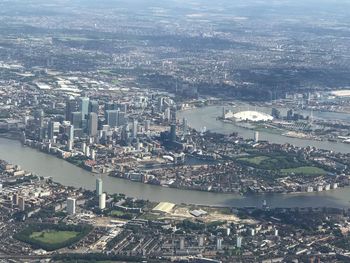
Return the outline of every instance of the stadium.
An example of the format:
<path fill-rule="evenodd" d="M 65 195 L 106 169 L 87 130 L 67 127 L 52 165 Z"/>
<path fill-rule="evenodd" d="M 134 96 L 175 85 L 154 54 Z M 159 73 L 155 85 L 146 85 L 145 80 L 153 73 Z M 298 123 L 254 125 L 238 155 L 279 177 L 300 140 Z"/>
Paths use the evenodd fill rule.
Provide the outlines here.
<path fill-rule="evenodd" d="M 261 121 L 265 122 L 273 120 L 273 117 L 270 115 L 262 112 L 254 111 L 240 111 L 242 112 L 235 113 L 233 116 L 236 120 L 241 121 L 262 122 Z"/>

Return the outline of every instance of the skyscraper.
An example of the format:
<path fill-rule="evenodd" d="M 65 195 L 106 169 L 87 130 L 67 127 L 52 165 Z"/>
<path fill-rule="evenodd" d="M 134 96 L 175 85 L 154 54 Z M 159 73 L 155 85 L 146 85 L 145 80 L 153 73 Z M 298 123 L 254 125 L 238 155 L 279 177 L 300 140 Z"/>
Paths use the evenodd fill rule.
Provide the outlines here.
<path fill-rule="evenodd" d="M 69 125 L 68 127 L 67 125 L 67 131 L 68 143 L 67 147 L 70 152 L 73 148 L 74 140 L 74 127 L 73 125 Z"/>
<path fill-rule="evenodd" d="M 132 137 L 133 139 L 137 138 L 138 128 L 138 123 L 137 119 L 133 119 L 132 126 Z"/>
<path fill-rule="evenodd" d="M 101 178 L 97 178 L 99 179 L 96 179 L 96 195 L 99 196 L 103 193 L 103 182 Z"/>
<path fill-rule="evenodd" d="M 176 125 L 174 122 L 172 125 L 171 123 L 170 130 L 170 140 L 171 142 L 175 142 L 176 140 Z"/>
<path fill-rule="evenodd" d="M 96 136 L 98 132 L 98 117 L 96 113 L 92 112 L 91 111 L 88 115 L 88 135 L 91 136 Z"/>
<path fill-rule="evenodd" d="M 241 248 L 242 244 L 242 237 L 241 236 L 237 236 L 236 242 L 236 246 L 237 248 Z"/>
<path fill-rule="evenodd" d="M 182 129 L 183 127 L 183 134 L 186 135 L 188 131 L 188 122 L 186 118 L 183 118 L 182 127 L 183 125 Z"/>
<path fill-rule="evenodd" d="M 37 110 L 34 113 L 34 120 L 36 127 L 42 128 L 43 126 L 44 111 L 41 109 Z"/>
<path fill-rule="evenodd" d="M 118 116 L 118 124 L 116 125 L 121 126 L 122 126 L 126 124 L 127 122 L 127 117 L 125 112 L 119 111 Z"/>
<path fill-rule="evenodd" d="M 18 205 L 20 210 L 23 211 L 25 211 L 25 198 L 23 197 L 19 197 Z"/>
<path fill-rule="evenodd" d="M 89 98 L 85 97 L 81 97 L 83 98 L 79 98 L 79 110 L 82 114 L 81 118 L 83 119 L 87 119 L 86 118 L 89 112 Z"/>
<path fill-rule="evenodd" d="M 72 113 L 77 111 L 78 109 L 77 101 L 73 98 L 69 98 L 66 102 L 66 120 L 68 121 L 72 121 Z"/>
<path fill-rule="evenodd" d="M 97 114 L 98 116 L 99 110 L 99 105 L 98 101 L 92 100 L 91 102 L 90 100 L 89 106 L 89 110 L 90 114 L 92 112 Z"/>
<path fill-rule="evenodd" d="M 51 141 L 52 139 L 53 141 L 55 134 L 59 133 L 60 124 L 61 123 L 57 122 L 51 120 L 49 121 L 48 130 L 48 137 Z"/>
<path fill-rule="evenodd" d="M 72 198 L 67 198 L 67 208 L 66 208 L 68 215 L 74 215 L 76 212 L 76 199 Z"/>
<path fill-rule="evenodd" d="M 254 140 L 255 142 L 259 142 L 259 132 L 257 131 L 255 131 L 254 136 Z"/>
<path fill-rule="evenodd" d="M 101 210 L 105 209 L 106 205 L 106 193 L 102 193 L 99 197 L 99 207 Z"/>
<path fill-rule="evenodd" d="M 76 129 L 81 129 L 82 127 L 82 112 L 72 112 L 71 115 L 72 115 L 71 119 L 71 123 L 74 127 Z"/>
<path fill-rule="evenodd" d="M 54 136 L 54 123 L 51 119 L 48 124 L 48 138 L 51 140 L 53 140 Z"/>
<path fill-rule="evenodd" d="M 106 124 L 110 126 L 112 128 L 117 127 L 118 125 L 118 115 L 119 111 L 115 110 L 107 110 L 106 113 L 106 117 L 105 115 L 106 120 Z"/>

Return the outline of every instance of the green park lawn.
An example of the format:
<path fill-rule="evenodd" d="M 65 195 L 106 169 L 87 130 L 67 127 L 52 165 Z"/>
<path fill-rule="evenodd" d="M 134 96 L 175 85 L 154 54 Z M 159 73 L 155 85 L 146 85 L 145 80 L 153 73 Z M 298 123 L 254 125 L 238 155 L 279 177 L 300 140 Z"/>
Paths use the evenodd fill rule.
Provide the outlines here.
<path fill-rule="evenodd" d="M 286 175 L 294 173 L 295 174 L 301 174 L 314 176 L 312 175 L 325 175 L 326 173 L 326 171 L 320 168 L 316 167 L 309 166 L 306 166 L 302 167 L 292 168 L 286 169 L 282 169 L 281 172 Z"/>
<path fill-rule="evenodd" d="M 260 164 L 264 161 L 268 159 L 270 159 L 270 157 L 264 156 L 258 156 L 254 157 L 250 157 L 242 158 L 237 159 L 240 161 L 247 162 L 251 164 L 259 165 Z"/>
<path fill-rule="evenodd" d="M 59 244 L 67 241 L 78 236 L 80 232 L 72 231 L 59 231 L 53 230 L 45 231 L 46 230 L 38 232 L 33 232 L 30 236 L 31 239 L 44 243 L 49 244 Z"/>

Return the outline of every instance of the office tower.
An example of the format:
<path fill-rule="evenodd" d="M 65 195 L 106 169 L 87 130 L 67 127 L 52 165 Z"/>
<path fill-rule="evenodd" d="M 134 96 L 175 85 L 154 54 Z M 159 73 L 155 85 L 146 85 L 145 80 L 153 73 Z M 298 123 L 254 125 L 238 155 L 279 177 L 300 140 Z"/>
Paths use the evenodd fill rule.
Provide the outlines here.
<path fill-rule="evenodd" d="M 180 237 L 180 250 L 184 250 L 185 248 L 185 237 L 181 236 L 183 237 Z"/>
<path fill-rule="evenodd" d="M 171 117 L 171 109 L 170 108 L 166 108 L 164 112 L 164 119 L 165 119 L 169 121 L 170 121 Z"/>
<path fill-rule="evenodd" d="M 294 113 L 293 109 L 291 109 L 287 111 L 287 120 L 293 120 L 294 118 Z"/>
<path fill-rule="evenodd" d="M 175 142 L 176 140 L 176 125 L 174 122 L 172 125 L 171 123 L 170 130 L 170 140 L 171 142 Z"/>
<path fill-rule="evenodd" d="M 91 102 L 90 100 L 89 107 L 89 113 L 96 113 L 98 116 L 99 110 L 99 105 L 98 101 L 92 100 Z"/>
<path fill-rule="evenodd" d="M 145 131 L 148 132 L 150 130 L 151 122 L 150 120 L 146 120 L 145 123 Z"/>
<path fill-rule="evenodd" d="M 1 182 L 0 184 L 0 193 L 2 193 L 3 188 L 3 184 Z"/>
<path fill-rule="evenodd" d="M 41 128 L 43 127 L 44 111 L 41 109 L 34 111 L 34 120 L 35 126 Z"/>
<path fill-rule="evenodd" d="M 242 244 L 242 237 L 241 236 L 237 236 L 236 242 L 236 246 L 237 248 L 241 248 Z"/>
<path fill-rule="evenodd" d="M 112 102 L 108 102 L 106 103 L 105 104 L 105 108 L 104 109 L 105 111 L 110 110 L 115 110 L 114 103 Z"/>
<path fill-rule="evenodd" d="M 279 110 L 275 108 L 272 108 L 272 112 L 271 113 L 272 117 L 276 118 L 274 119 L 279 119 L 281 115 Z"/>
<path fill-rule="evenodd" d="M 91 156 L 89 157 L 93 160 L 97 159 L 96 158 L 96 152 L 93 148 L 91 151 Z"/>
<path fill-rule="evenodd" d="M 176 123 L 177 119 L 177 111 L 175 107 L 171 109 L 171 122 L 172 122 Z"/>
<path fill-rule="evenodd" d="M 72 123 L 72 113 L 78 111 L 78 106 L 77 101 L 73 98 L 71 98 L 66 101 L 66 119 L 67 121 L 71 121 Z"/>
<path fill-rule="evenodd" d="M 86 142 L 83 142 L 82 145 L 81 149 L 82 147 L 82 152 L 85 153 L 86 151 Z"/>
<path fill-rule="evenodd" d="M 67 210 L 66 208 L 68 215 L 74 215 L 76 212 L 76 199 L 72 198 L 67 198 Z"/>
<path fill-rule="evenodd" d="M 126 113 L 127 111 L 128 105 L 125 103 L 119 103 L 121 104 L 117 104 L 116 109 L 119 109 L 120 112 Z"/>
<path fill-rule="evenodd" d="M 19 197 L 19 201 L 18 202 L 19 208 L 21 211 L 25 211 L 25 198 L 23 197 Z"/>
<path fill-rule="evenodd" d="M 59 122 L 55 122 L 51 120 L 50 119 L 48 126 L 48 138 L 51 140 L 53 140 L 56 133 L 57 135 L 59 132 L 60 127 L 60 123 Z"/>
<path fill-rule="evenodd" d="M 221 237 L 217 237 L 217 250 L 222 250 L 222 244 L 223 238 Z"/>
<path fill-rule="evenodd" d="M 186 118 L 183 118 L 182 126 L 183 130 L 183 133 L 184 135 L 187 134 L 188 130 L 188 122 Z"/>
<path fill-rule="evenodd" d="M 254 140 L 255 142 L 259 142 L 259 132 L 257 131 L 255 131 L 254 136 Z"/>
<path fill-rule="evenodd" d="M 82 127 L 82 112 L 72 112 L 71 117 L 72 115 L 71 119 L 71 123 L 74 127 L 76 129 L 81 129 Z"/>
<path fill-rule="evenodd" d="M 99 197 L 99 209 L 103 210 L 104 208 L 105 210 L 106 204 L 106 193 L 102 193 Z"/>
<path fill-rule="evenodd" d="M 159 97 L 158 100 L 158 107 L 159 111 L 162 111 L 163 110 L 164 98 L 163 97 Z"/>
<path fill-rule="evenodd" d="M 48 138 L 51 140 L 55 139 L 54 138 L 54 123 L 51 119 L 48 124 Z"/>
<path fill-rule="evenodd" d="M 67 144 L 68 151 L 69 149 L 70 151 L 73 149 L 74 139 L 74 127 L 73 125 L 69 125 L 67 128 L 68 146 Z"/>
<path fill-rule="evenodd" d="M 138 128 L 138 123 L 137 119 L 133 119 L 132 126 L 132 137 L 133 139 L 137 138 Z"/>
<path fill-rule="evenodd" d="M 116 110 L 108 110 L 107 109 L 105 118 L 106 120 L 106 124 L 110 126 L 112 128 L 117 127 L 118 123 L 118 113 L 120 113 Z"/>
<path fill-rule="evenodd" d="M 96 179 L 96 195 L 99 196 L 103 193 L 103 182 L 101 178 L 97 178 L 99 179 Z"/>
<path fill-rule="evenodd" d="M 198 238 L 198 245 L 199 247 L 203 247 L 204 245 L 204 236 L 202 235 L 201 234 Z"/>
<path fill-rule="evenodd" d="M 98 132 L 98 115 L 96 113 L 92 112 L 88 114 L 88 135 L 91 136 L 96 136 Z"/>
<path fill-rule="evenodd" d="M 84 153 L 86 157 L 90 157 L 90 147 L 88 146 L 87 145 Z"/>
<path fill-rule="evenodd" d="M 80 97 L 78 101 L 79 107 L 79 112 L 83 113 L 82 114 L 81 118 L 83 119 L 87 119 L 86 118 L 89 112 L 89 98 L 85 97 L 81 97 L 81 99 Z"/>
<path fill-rule="evenodd" d="M 14 205 L 18 205 L 19 197 L 17 193 L 15 193 L 12 197 L 12 204 Z"/>
<path fill-rule="evenodd" d="M 74 125 L 68 125 L 67 128 L 67 134 L 68 140 L 74 140 Z"/>
<path fill-rule="evenodd" d="M 125 112 L 123 112 L 119 111 L 118 116 L 118 124 L 116 125 L 121 126 L 122 126 L 126 124 L 127 122 L 127 117 Z"/>

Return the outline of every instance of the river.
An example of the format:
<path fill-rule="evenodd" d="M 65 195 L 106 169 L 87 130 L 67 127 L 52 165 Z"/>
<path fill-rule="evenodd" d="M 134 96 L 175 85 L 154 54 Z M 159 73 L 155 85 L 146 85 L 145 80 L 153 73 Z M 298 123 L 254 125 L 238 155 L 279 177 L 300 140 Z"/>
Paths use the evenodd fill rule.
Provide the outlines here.
<path fill-rule="evenodd" d="M 143 184 L 106 176 L 103 176 L 103 183 L 104 191 L 111 193 L 122 193 L 128 196 L 154 201 L 167 201 L 177 203 L 197 204 L 217 206 L 232 206 L 236 207 L 255 206 L 261 206 L 264 198 L 271 207 L 319 207 L 323 206 L 336 207 L 349 207 L 350 193 L 350 188 L 338 189 L 319 193 L 282 195 L 284 194 L 255 195 L 243 196 L 231 194 L 201 192 L 197 191 L 189 191 L 162 187 Z M 28 147 L 22 146 L 20 142 L 8 139 L 0 138 L 0 158 L 14 164 L 18 164 L 24 169 L 41 176 L 50 176 L 56 181 L 64 185 L 78 187 L 93 190 L 95 186 L 96 175 L 75 166 L 63 160 Z"/>
<path fill-rule="evenodd" d="M 216 119 L 222 115 L 222 106 L 209 106 L 188 110 L 180 111 L 177 118 L 182 119 L 184 116 L 188 121 L 188 125 L 197 130 L 201 130 L 204 126 L 209 131 L 225 134 L 229 134 L 233 132 L 238 132 L 238 135 L 246 139 L 250 139 L 254 138 L 254 131 L 241 127 L 237 126 L 232 123 L 226 123 Z M 265 140 L 274 143 L 280 144 L 289 143 L 300 147 L 313 146 L 320 149 L 332 150 L 333 151 L 345 153 L 350 153 L 350 144 L 341 143 L 325 141 L 320 141 L 287 137 L 282 135 L 269 133 L 270 132 L 259 131 L 259 136 L 260 140 Z M 318 118 L 321 118 L 344 119 L 350 118 L 349 114 L 341 113 L 317 112 L 313 115 L 317 115 Z M 258 110 L 266 111 L 271 110 L 260 106 Z M 246 106 L 242 107 L 238 107 L 239 110 L 245 110 Z"/>

